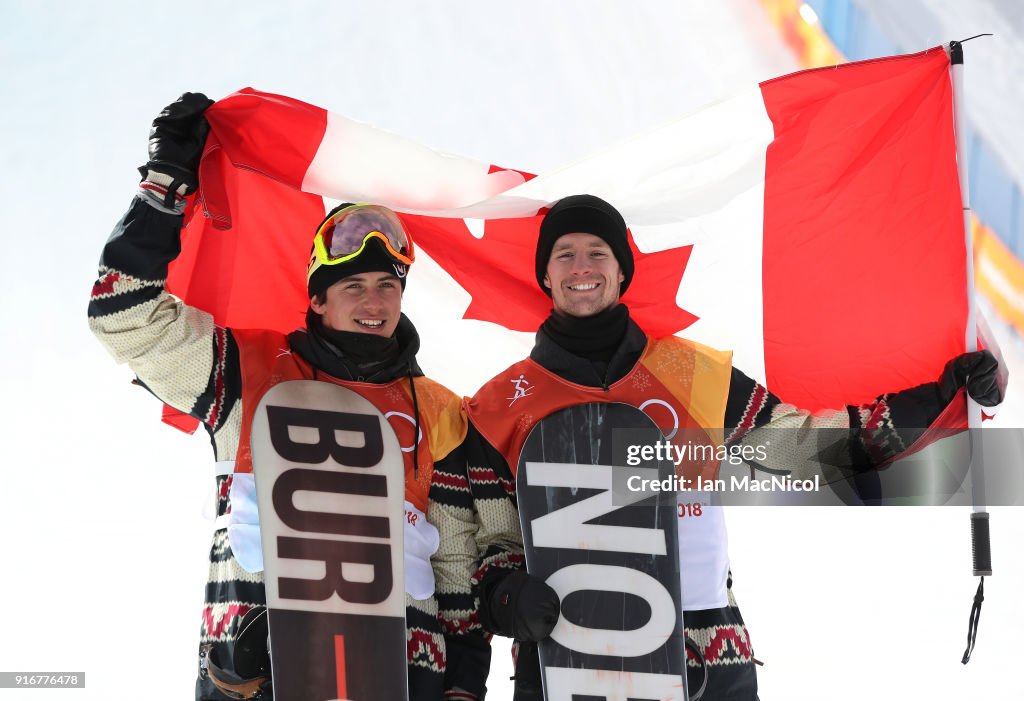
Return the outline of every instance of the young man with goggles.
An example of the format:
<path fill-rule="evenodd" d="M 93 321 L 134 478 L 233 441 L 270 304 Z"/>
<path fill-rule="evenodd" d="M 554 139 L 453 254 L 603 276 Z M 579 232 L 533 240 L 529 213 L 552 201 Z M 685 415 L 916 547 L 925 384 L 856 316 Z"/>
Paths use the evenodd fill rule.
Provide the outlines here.
<path fill-rule="evenodd" d="M 266 603 L 258 528 L 248 440 L 255 409 L 262 395 L 278 382 L 303 379 L 333 383 L 351 388 L 386 414 L 413 417 L 410 425 L 395 426 L 400 443 L 412 443 L 412 450 L 404 450 L 406 487 L 405 552 L 408 682 L 412 701 L 437 701 L 445 697 L 445 686 L 461 689 L 453 698 L 474 699 L 481 694 L 486 668 L 465 679 L 446 679 L 446 644 L 441 622 L 453 631 L 461 626 L 438 617 L 438 599 L 446 611 L 462 610 L 467 617 L 473 607 L 467 575 L 432 568 L 432 555 L 441 563 L 452 541 L 466 543 L 464 531 L 473 514 L 469 490 L 437 488 L 438 480 L 467 484 L 460 446 L 468 428 L 459 397 L 425 376 L 415 360 L 420 338 L 411 321 L 401 313 L 402 294 L 415 249 L 396 214 L 381 206 L 344 204 L 330 213 L 316 232 L 306 277 L 310 303 L 304 327 L 289 333 L 218 328 L 210 315 L 173 298 L 163 287 L 169 263 L 178 255 L 185 196 L 196 189 L 198 164 L 209 127 L 202 113 L 212 102 L 201 94 L 187 93 L 159 114 L 150 131 L 149 156 L 138 193 L 104 248 L 89 307 L 90 328 L 118 362 L 127 362 L 147 388 L 164 402 L 201 420 L 212 437 L 217 462 L 218 524 L 212 540 L 196 699 L 272 698 L 265 643 L 239 640 L 241 617 Z M 245 630 L 266 631 L 249 618 Z"/>

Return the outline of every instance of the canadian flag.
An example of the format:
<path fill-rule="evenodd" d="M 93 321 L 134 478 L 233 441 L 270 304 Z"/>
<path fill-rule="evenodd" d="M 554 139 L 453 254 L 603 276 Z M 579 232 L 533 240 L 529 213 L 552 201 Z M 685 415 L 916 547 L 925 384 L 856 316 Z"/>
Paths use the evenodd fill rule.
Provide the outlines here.
<path fill-rule="evenodd" d="M 547 206 L 563 196 L 595 193 L 620 209 L 630 226 L 638 261 L 634 282 L 623 299 L 640 325 L 652 334 L 679 334 L 734 353 L 734 364 L 787 401 L 810 410 L 840 406 L 936 379 L 946 361 L 965 350 L 968 294 L 964 225 L 956 164 L 949 59 L 943 47 L 923 52 L 800 72 L 781 77 L 540 176 L 443 153 L 291 98 L 244 89 L 214 104 L 207 113 L 212 129 L 200 169 L 200 189 L 168 287 L 187 302 L 211 312 L 222 326 L 292 329 L 302 325 L 307 304 L 304 275 L 313 233 L 325 210 L 324 199 L 385 204 L 400 212 L 419 249 L 441 266 L 471 297 L 463 315 L 518 331 L 533 331 L 548 313 L 551 301 L 536 287 L 533 260 L 538 224 Z M 464 363 L 488 362 L 480 350 L 452 348 Z M 419 295 L 414 271 L 407 296 Z M 413 318 L 422 329 L 431 318 Z"/>

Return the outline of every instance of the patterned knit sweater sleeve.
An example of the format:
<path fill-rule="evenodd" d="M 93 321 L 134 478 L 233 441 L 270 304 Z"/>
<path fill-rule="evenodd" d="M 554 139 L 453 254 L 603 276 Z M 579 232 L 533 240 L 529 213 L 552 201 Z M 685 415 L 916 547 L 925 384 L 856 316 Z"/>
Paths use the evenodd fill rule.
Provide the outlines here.
<path fill-rule="evenodd" d="M 475 537 L 478 553 L 477 567 L 473 577 L 474 592 L 478 602 L 486 600 L 491 589 L 506 575 L 513 570 L 525 568 L 525 559 L 515 495 L 515 479 L 505 459 L 477 430 L 471 421 L 465 447 L 469 486 L 480 523 Z"/>
<path fill-rule="evenodd" d="M 166 210 L 148 190 L 140 190 L 104 247 L 88 308 L 89 327 L 118 363 L 127 363 L 145 387 L 167 404 L 202 421 L 214 437 L 218 460 L 235 459 L 240 421 L 240 371 L 237 346 L 229 330 L 216 326 L 210 314 L 184 304 L 164 289 L 169 263 L 179 255 L 182 214 Z"/>
<path fill-rule="evenodd" d="M 490 637 L 479 625 L 479 603 L 474 594 L 472 582 L 477 566 L 478 549 L 476 541 L 479 525 L 468 478 L 464 444 L 435 463 L 427 517 L 439 530 L 439 548 L 431 560 L 436 579 L 436 596 L 438 604 L 438 619 L 445 637 L 447 664 L 445 672 L 446 699 L 484 698 L 490 663 Z M 455 690 L 466 693 L 461 697 Z"/>
<path fill-rule="evenodd" d="M 912 445 L 945 408 L 940 401 L 937 383 L 928 383 L 898 392 L 884 394 L 867 403 L 847 406 L 840 409 L 809 412 L 783 401 L 740 371 L 733 367 L 727 403 L 724 434 L 727 445 L 768 446 L 760 455 L 767 455 L 766 460 L 757 459 L 758 466 L 771 473 L 789 475 L 801 479 L 813 476 L 825 464 L 835 467 L 865 470 L 885 465 Z"/>

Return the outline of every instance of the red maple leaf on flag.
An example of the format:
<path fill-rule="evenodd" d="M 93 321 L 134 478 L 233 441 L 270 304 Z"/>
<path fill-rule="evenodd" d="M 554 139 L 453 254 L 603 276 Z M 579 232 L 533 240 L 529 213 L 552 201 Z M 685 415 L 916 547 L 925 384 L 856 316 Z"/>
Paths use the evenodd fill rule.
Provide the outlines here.
<path fill-rule="evenodd" d="M 429 255 L 471 295 L 471 302 L 462 317 L 495 323 L 514 331 L 534 332 L 547 317 L 551 308 L 551 300 L 540 289 L 535 278 L 534 256 L 539 227 L 543 217 L 543 212 L 537 216 L 480 221 L 484 235 L 476 237 L 465 220 L 406 214 L 400 215 L 417 245 Z M 636 322 L 654 337 L 670 335 L 689 326 L 697 320 L 696 316 L 676 305 L 675 298 L 693 246 L 685 246 L 652 253 L 641 253 L 629 235 L 635 261 L 635 271 L 632 283 L 623 298 Z"/>

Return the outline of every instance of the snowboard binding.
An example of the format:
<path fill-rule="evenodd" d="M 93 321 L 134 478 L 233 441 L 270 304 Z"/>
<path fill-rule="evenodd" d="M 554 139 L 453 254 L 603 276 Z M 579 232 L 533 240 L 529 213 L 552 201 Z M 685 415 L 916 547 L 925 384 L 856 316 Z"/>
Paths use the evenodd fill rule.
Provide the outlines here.
<path fill-rule="evenodd" d="M 209 678 L 219 691 L 230 698 L 240 701 L 270 701 L 272 697 L 272 686 L 268 638 L 267 607 L 259 606 L 248 611 L 241 619 L 236 636 L 232 662 L 233 672 L 221 667 L 212 643 L 203 645 L 200 652 L 200 675 Z"/>
<path fill-rule="evenodd" d="M 698 666 L 703 670 L 703 678 L 701 683 L 697 690 L 688 692 L 688 701 L 700 701 L 707 688 L 709 673 L 708 665 L 698 644 L 687 635 L 685 638 L 685 647 L 691 651 L 698 661 Z"/>

